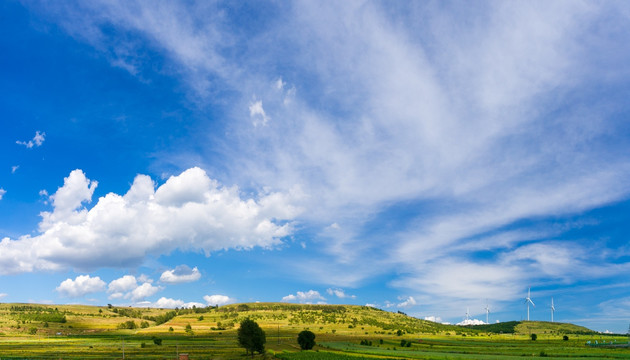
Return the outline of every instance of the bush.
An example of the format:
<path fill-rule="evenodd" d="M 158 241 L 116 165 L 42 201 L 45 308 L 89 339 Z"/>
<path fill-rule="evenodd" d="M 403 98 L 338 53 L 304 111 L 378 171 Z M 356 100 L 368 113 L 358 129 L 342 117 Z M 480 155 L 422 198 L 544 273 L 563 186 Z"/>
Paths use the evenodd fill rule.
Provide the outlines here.
<path fill-rule="evenodd" d="M 155 337 L 153 337 L 153 341 L 155 345 L 161 346 L 162 344 L 162 339 Z"/>
<path fill-rule="evenodd" d="M 569 339 L 570 338 L 566 335 L 563 336 L 563 341 L 568 341 Z"/>
<path fill-rule="evenodd" d="M 298 335 L 297 341 L 300 346 L 302 350 L 308 350 L 312 349 L 315 345 L 315 339 L 316 335 L 312 332 L 308 330 L 301 331 Z"/>
<path fill-rule="evenodd" d="M 536 341 L 537 339 L 537 334 L 533 333 L 531 335 L 531 339 L 532 341 Z"/>

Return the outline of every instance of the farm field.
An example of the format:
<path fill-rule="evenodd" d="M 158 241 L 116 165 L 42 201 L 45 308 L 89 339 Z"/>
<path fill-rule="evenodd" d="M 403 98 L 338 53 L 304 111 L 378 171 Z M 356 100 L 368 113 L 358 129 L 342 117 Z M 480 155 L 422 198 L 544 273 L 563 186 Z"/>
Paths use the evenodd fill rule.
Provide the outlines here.
<path fill-rule="evenodd" d="M 276 303 L 230 305 L 217 308 L 177 309 L 118 308 L 111 306 L 0 304 L 0 359 L 123 359 L 176 359 L 178 354 L 189 354 L 189 359 L 246 359 L 245 350 L 239 347 L 236 334 L 240 321 L 249 318 L 257 322 L 266 332 L 266 354 L 254 358 L 281 359 L 333 359 L 346 360 L 369 359 L 521 359 L 525 357 L 544 357 L 552 359 L 630 359 L 630 349 L 626 347 L 629 338 L 622 336 L 605 336 L 572 324 L 537 322 L 513 322 L 471 327 L 438 324 L 364 306 L 318 305 L 301 305 Z M 312 351 L 300 351 L 296 339 L 299 332 L 306 329 L 315 332 L 317 345 Z M 531 340 L 531 334 L 537 334 L 537 340 Z"/>

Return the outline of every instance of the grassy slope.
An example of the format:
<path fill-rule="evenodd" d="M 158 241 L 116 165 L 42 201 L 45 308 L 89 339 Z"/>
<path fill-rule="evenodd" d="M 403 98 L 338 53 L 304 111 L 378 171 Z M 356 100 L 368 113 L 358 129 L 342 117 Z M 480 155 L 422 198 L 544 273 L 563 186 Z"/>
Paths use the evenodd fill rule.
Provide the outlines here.
<path fill-rule="evenodd" d="M 592 359 L 600 359 L 630 356 L 630 350 L 590 348 L 583 344 L 591 337 L 570 335 L 571 341 L 562 341 L 560 334 L 574 331 L 581 333 L 587 329 L 570 324 L 538 322 L 515 322 L 510 325 L 516 334 L 492 335 L 497 325 L 488 329 L 438 324 L 364 306 L 334 305 L 304 305 L 280 303 L 251 303 L 230 305 L 214 309 L 180 310 L 178 315 L 163 324 L 150 320 L 173 311 L 169 309 L 115 308 L 71 305 L 0 304 L 0 354 L 3 358 L 48 358 L 53 355 L 67 359 L 84 359 L 90 353 L 96 358 L 109 359 L 120 358 L 123 338 L 127 356 L 146 359 L 161 359 L 171 356 L 177 351 L 194 353 L 198 358 L 229 359 L 241 359 L 243 353 L 236 341 L 236 332 L 240 321 L 248 317 L 258 322 L 267 334 L 267 349 L 287 359 L 317 358 L 344 359 L 353 354 L 365 358 L 369 357 L 439 359 L 449 358 L 480 359 L 520 357 L 544 352 L 566 358 L 585 354 Z M 319 354 L 299 353 L 296 341 L 297 334 L 306 328 L 317 334 Z M 32 320 L 42 313 L 64 314 L 66 322 L 49 322 L 46 328 L 43 321 Z M 133 320 L 138 326 L 144 321 L 150 326 L 136 329 L 118 329 L 118 325 Z M 538 334 L 540 340 L 533 342 L 528 340 L 530 332 Z M 161 346 L 153 345 L 153 336 L 165 340 Z M 413 346 L 401 348 L 400 341 L 413 341 Z M 374 346 L 360 346 L 360 340 L 371 340 Z M 34 328 L 36 335 L 30 334 Z"/>
<path fill-rule="evenodd" d="M 537 321 L 524 321 L 520 322 L 516 321 L 511 321 L 509 322 L 498 323 L 494 324 L 469 326 L 470 328 L 489 333 L 500 334 L 500 333 L 509 334 L 513 333 L 518 334 L 529 334 L 533 333 L 540 334 L 595 334 L 595 332 L 587 328 L 569 323 L 564 323 Z"/>
<path fill-rule="evenodd" d="M 319 333 L 339 336 L 382 335 L 395 335 L 399 330 L 407 334 L 459 335 L 463 334 L 472 335 L 485 333 L 552 334 L 592 333 L 589 329 L 574 324 L 527 321 L 464 327 L 452 325 L 445 325 L 410 317 L 400 313 L 393 313 L 365 306 L 345 305 L 309 305 L 278 303 L 252 303 L 228 305 L 214 309 L 180 310 L 179 315 L 164 324 L 158 325 L 152 319 L 172 311 L 168 309 L 126 308 L 114 308 L 80 305 L 0 304 L 0 333 L 9 334 L 27 334 L 35 327 L 39 333 L 51 335 L 60 332 L 67 334 L 83 334 L 103 332 L 111 332 L 134 333 L 147 335 L 158 334 L 187 334 L 186 327 L 189 323 L 194 334 L 215 334 L 219 332 L 234 331 L 240 321 L 248 317 L 253 319 L 268 330 L 278 329 L 283 332 L 298 332 L 306 328 Z M 63 323 L 48 321 L 48 327 L 44 327 L 45 321 L 38 321 L 38 314 L 55 314 L 63 314 L 67 321 Z M 127 321 L 134 321 L 139 328 L 131 331 L 116 329 L 120 324 Z M 140 325 L 144 321 L 150 326 L 141 330 Z"/>

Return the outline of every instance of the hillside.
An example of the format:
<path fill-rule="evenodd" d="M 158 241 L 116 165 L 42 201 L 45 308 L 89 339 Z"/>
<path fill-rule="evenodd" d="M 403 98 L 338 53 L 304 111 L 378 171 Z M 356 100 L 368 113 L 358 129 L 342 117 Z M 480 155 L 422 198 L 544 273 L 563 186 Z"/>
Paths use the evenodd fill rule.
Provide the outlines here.
<path fill-rule="evenodd" d="M 234 331 L 243 319 L 250 318 L 258 322 L 263 328 L 292 333 L 307 329 L 323 334 L 346 336 L 368 336 L 414 334 L 451 335 L 472 335 L 486 333 L 508 333 L 525 334 L 533 332 L 540 334 L 594 333 L 589 329 L 572 324 L 541 322 L 508 322 L 488 325 L 466 326 L 445 325 L 418 319 L 399 313 L 393 313 L 366 306 L 346 305 L 310 305 L 279 303 L 250 303 L 214 307 L 187 309 L 164 309 L 74 305 L 4 304 L 0 304 L 0 333 L 8 334 L 71 335 L 110 332 L 145 334 L 200 335 Z"/>
<path fill-rule="evenodd" d="M 494 324 L 466 326 L 483 332 L 498 334 L 529 334 L 533 333 L 542 334 L 595 334 L 596 332 L 584 327 L 568 323 L 564 323 L 539 321 L 512 321 L 508 322 L 504 322 Z"/>

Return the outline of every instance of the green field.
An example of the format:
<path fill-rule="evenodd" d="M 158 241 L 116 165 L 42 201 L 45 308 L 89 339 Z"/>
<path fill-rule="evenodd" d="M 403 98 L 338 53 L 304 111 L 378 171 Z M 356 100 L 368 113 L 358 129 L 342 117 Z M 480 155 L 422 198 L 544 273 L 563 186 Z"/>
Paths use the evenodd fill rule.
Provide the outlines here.
<path fill-rule="evenodd" d="M 245 359 L 245 351 L 237 345 L 236 334 L 240 321 L 247 318 L 255 320 L 266 331 L 266 354 L 255 358 L 280 359 L 334 359 L 345 360 L 368 359 L 521 359 L 525 357 L 545 357 L 555 359 L 630 359 L 630 349 L 625 346 L 629 340 L 624 336 L 605 336 L 572 324 L 537 322 L 513 322 L 471 327 L 444 325 L 363 306 L 317 305 L 302 305 L 278 303 L 228 305 L 216 308 L 182 309 L 177 310 L 64 305 L 0 304 L 0 359 L 122 359 L 124 354 L 125 359 L 175 359 L 177 354 L 187 353 L 191 359 Z M 305 329 L 315 332 L 318 345 L 311 351 L 300 351 L 296 341 L 297 334 Z M 537 341 L 531 341 L 531 333 L 537 334 Z M 596 342 L 598 346 L 585 345 L 587 341 Z"/>

